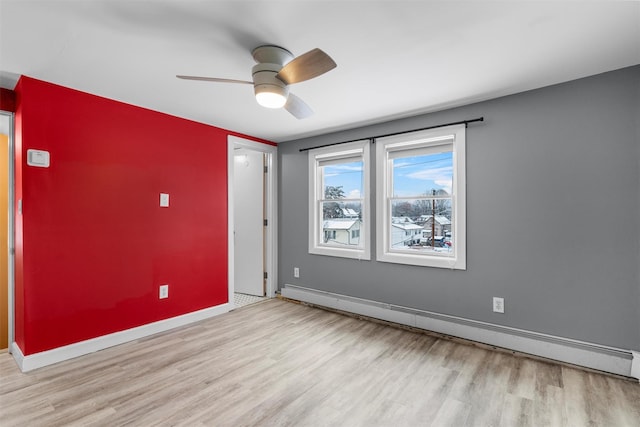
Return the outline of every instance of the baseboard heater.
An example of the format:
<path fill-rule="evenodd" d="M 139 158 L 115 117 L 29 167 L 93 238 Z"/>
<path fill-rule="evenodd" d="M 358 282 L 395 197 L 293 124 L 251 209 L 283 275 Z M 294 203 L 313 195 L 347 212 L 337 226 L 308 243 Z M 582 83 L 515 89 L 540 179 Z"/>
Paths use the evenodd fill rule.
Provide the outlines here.
<path fill-rule="evenodd" d="M 519 352 L 628 377 L 640 379 L 640 352 L 615 348 L 571 339 L 453 316 L 348 296 L 289 284 L 285 284 L 281 290 L 281 295 L 286 298 L 403 325 L 478 342 Z"/>

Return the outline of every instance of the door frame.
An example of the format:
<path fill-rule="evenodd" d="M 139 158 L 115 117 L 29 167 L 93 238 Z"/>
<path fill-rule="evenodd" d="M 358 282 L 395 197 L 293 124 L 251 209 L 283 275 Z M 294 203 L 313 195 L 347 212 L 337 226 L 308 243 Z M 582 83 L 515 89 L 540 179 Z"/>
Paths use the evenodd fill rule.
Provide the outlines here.
<path fill-rule="evenodd" d="M 266 180 L 266 191 L 264 195 L 266 202 L 266 214 L 267 224 L 264 243 L 266 264 L 265 268 L 267 273 L 266 286 L 266 298 L 275 298 L 277 283 L 277 147 L 231 135 L 229 135 L 227 145 L 227 170 L 228 192 L 227 202 L 228 206 L 228 281 L 229 303 L 234 309 L 234 302 L 235 280 L 234 276 L 235 254 L 234 231 L 235 227 L 234 206 L 235 189 L 234 184 L 234 148 L 242 148 L 267 154 L 266 159 L 267 170 L 265 174 Z"/>
<path fill-rule="evenodd" d="M 0 110 L 0 115 L 5 117 L 9 120 L 8 141 L 8 163 L 7 167 L 8 173 L 8 246 L 8 260 L 7 264 L 8 286 L 7 294 L 8 316 L 8 337 L 7 347 L 9 353 L 13 353 L 13 345 L 15 338 L 15 327 L 14 329 L 15 317 L 14 305 L 15 299 L 15 158 L 15 150 L 14 127 L 15 114 L 4 110 Z"/>

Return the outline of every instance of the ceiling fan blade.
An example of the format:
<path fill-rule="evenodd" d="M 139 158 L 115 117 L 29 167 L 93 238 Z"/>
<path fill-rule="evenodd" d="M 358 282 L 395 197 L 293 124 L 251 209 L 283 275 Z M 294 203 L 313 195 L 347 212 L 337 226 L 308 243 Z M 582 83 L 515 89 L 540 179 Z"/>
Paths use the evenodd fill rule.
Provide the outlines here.
<path fill-rule="evenodd" d="M 303 119 L 309 117 L 313 115 L 313 111 L 302 99 L 291 93 L 289 93 L 287 101 L 284 107 L 288 112 L 298 119 Z"/>
<path fill-rule="evenodd" d="M 189 80 L 208 81 L 213 82 L 232 83 L 249 84 L 253 85 L 253 82 L 249 81 L 242 80 L 228 79 L 221 78 L 205 77 L 194 76 L 176 75 L 176 77 L 182 79 Z"/>
<path fill-rule="evenodd" d="M 283 67 L 276 76 L 281 80 L 287 84 L 297 83 L 311 79 L 321 75 L 331 70 L 337 66 L 333 59 L 320 49 L 316 48 L 295 58 Z"/>

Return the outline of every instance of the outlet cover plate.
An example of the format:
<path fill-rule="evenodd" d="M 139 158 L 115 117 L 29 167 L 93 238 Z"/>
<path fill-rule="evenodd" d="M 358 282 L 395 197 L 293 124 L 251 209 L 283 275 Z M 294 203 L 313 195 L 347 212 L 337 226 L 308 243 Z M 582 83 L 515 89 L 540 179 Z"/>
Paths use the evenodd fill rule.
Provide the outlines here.
<path fill-rule="evenodd" d="M 500 313 L 505 313 L 504 298 L 497 297 L 493 297 L 493 312 Z"/>
<path fill-rule="evenodd" d="M 160 207 L 169 207 L 169 194 L 165 193 L 160 193 Z"/>

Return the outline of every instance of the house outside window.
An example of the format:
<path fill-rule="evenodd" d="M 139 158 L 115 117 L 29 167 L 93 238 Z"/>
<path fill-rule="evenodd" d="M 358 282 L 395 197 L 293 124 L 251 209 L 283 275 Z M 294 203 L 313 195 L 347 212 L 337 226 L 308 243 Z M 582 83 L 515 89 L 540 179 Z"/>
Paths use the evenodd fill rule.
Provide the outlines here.
<path fill-rule="evenodd" d="M 459 125 L 380 138 L 376 142 L 376 180 L 377 196 L 376 205 L 377 259 L 381 261 L 443 268 L 466 269 L 465 169 L 465 126 Z"/>
<path fill-rule="evenodd" d="M 370 260 L 369 227 L 369 140 L 309 150 L 309 253 Z"/>

